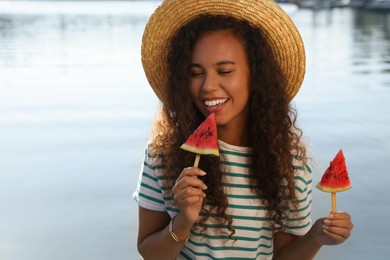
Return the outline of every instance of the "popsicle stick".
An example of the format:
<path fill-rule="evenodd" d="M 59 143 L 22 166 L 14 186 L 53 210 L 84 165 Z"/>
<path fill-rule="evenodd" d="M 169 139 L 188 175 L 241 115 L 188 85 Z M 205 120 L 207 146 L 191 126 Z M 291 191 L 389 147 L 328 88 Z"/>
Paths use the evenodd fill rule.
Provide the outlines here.
<path fill-rule="evenodd" d="M 196 154 L 195 163 L 194 161 L 194 166 L 192 167 L 198 167 L 200 159 L 200 154 Z"/>
<path fill-rule="evenodd" d="M 336 193 L 334 192 L 331 193 L 332 203 L 332 211 L 333 213 L 337 212 L 336 205 Z"/>

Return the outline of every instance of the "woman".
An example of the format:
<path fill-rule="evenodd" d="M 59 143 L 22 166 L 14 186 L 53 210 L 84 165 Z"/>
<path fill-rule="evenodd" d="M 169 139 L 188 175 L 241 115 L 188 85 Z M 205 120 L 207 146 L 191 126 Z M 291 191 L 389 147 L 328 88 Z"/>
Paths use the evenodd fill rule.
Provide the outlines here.
<path fill-rule="evenodd" d="M 310 216 L 311 206 L 311 176 L 305 148 L 301 141 L 301 131 L 295 126 L 296 112 L 290 105 L 302 82 L 305 68 L 303 43 L 296 28 L 289 17 L 272 1 L 205 1 L 188 0 L 180 1 L 167 0 L 155 11 L 145 29 L 142 50 L 144 68 L 150 84 L 162 103 L 161 116 L 156 120 L 152 137 L 146 152 L 144 165 L 137 190 L 134 196 L 139 205 L 138 251 L 144 259 L 206 259 L 225 258 L 248 259 L 312 259 L 322 246 L 342 243 L 349 237 L 353 226 L 350 216 L 344 212 L 331 214 L 326 218 L 318 220 L 311 226 Z M 221 157 L 203 157 L 198 168 L 191 167 L 195 156 L 178 148 L 209 113 L 215 113 Z"/>

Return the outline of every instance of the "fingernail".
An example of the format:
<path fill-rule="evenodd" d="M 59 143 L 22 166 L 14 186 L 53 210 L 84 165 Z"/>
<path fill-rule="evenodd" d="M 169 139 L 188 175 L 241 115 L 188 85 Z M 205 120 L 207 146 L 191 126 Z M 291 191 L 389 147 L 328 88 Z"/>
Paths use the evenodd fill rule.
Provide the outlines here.
<path fill-rule="evenodd" d="M 333 219 L 334 218 L 334 214 L 332 213 L 330 213 L 328 217 L 329 219 Z"/>
<path fill-rule="evenodd" d="M 200 171 L 200 175 L 203 176 L 207 175 L 206 174 L 206 172 L 202 171 Z"/>
<path fill-rule="evenodd" d="M 328 227 L 327 225 L 323 225 L 323 229 L 325 230 L 329 228 Z"/>
<path fill-rule="evenodd" d="M 329 226 L 331 222 L 329 219 L 325 219 L 324 222 L 324 224 Z"/>
<path fill-rule="evenodd" d="M 203 187 L 204 190 L 209 188 L 204 184 Z"/>

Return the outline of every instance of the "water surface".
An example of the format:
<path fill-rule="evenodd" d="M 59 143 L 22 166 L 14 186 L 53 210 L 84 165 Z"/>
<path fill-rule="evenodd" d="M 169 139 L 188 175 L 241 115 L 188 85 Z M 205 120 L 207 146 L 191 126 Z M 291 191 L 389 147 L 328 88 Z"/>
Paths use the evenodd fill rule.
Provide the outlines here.
<path fill-rule="evenodd" d="M 10 260 L 93 259 L 137 259 L 135 240 L 137 216 L 137 207 L 131 198 L 142 161 L 143 151 L 158 102 L 145 79 L 140 60 L 140 48 L 142 32 L 148 16 L 159 2 L 79 2 L 0 2 L 0 209 L 0 259 Z M 338 194 L 338 209 L 351 212 L 356 226 L 352 237 L 342 246 L 324 248 L 316 259 L 386 259 L 390 252 L 388 235 L 390 231 L 385 216 L 389 214 L 390 199 L 386 192 L 389 183 L 390 125 L 390 111 L 388 104 L 390 97 L 390 20 L 388 14 L 378 14 L 348 9 L 323 10 L 315 13 L 309 10 L 299 10 L 290 5 L 288 10 L 303 35 L 307 52 L 307 74 L 301 90 L 294 101 L 299 111 L 299 124 L 303 128 L 314 162 L 313 173 L 314 183 L 318 182 L 328 163 L 341 147 L 346 155 L 353 187 L 350 191 Z M 325 216 L 330 210 L 330 195 L 314 191 L 313 218 Z"/>

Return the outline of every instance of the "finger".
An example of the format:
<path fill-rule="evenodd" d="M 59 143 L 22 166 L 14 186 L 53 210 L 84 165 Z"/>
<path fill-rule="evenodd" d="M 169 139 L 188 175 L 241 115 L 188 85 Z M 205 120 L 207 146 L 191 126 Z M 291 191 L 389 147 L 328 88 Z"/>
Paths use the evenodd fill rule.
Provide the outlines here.
<path fill-rule="evenodd" d="M 202 203 L 203 199 L 206 197 L 206 194 L 202 192 L 202 193 L 199 194 L 187 195 L 183 193 L 178 194 L 174 199 L 175 201 L 179 206 L 179 208 L 186 207 L 190 206 L 196 203 Z"/>
<path fill-rule="evenodd" d="M 188 196 L 180 200 L 180 201 L 179 205 L 184 206 L 188 206 L 192 204 L 202 202 L 205 196 L 206 196 L 204 193 L 204 196 Z"/>
<path fill-rule="evenodd" d="M 323 233 L 334 241 L 329 244 L 329 245 L 338 244 L 339 244 L 343 243 L 346 239 L 345 237 L 341 236 L 338 234 L 333 233 L 325 229 L 324 229 Z"/>
<path fill-rule="evenodd" d="M 324 233 L 328 236 L 332 237 L 336 242 L 340 243 L 347 239 L 351 235 L 351 231 L 348 229 L 336 227 L 330 227 L 324 226 Z"/>
<path fill-rule="evenodd" d="M 184 206 L 190 205 L 196 203 L 201 202 L 203 201 L 203 197 L 197 196 L 190 196 L 192 197 L 188 197 L 182 200 L 182 204 L 184 204 Z"/>
<path fill-rule="evenodd" d="M 206 174 L 205 172 L 198 168 L 194 167 L 188 167 L 184 169 L 183 170 L 180 175 L 178 179 L 180 179 L 186 176 L 196 177 L 201 176 L 205 176 Z"/>
<path fill-rule="evenodd" d="M 351 217 L 347 212 L 339 212 L 333 213 L 331 212 L 326 220 L 324 220 L 324 224 L 330 226 L 334 226 L 343 227 L 352 230 L 354 226 L 352 222 Z"/>
<path fill-rule="evenodd" d="M 188 167 L 184 169 L 183 170 L 177 179 L 176 178 L 175 185 L 179 183 L 183 179 L 185 179 L 191 177 L 195 177 L 202 176 L 206 175 L 206 173 L 198 168 L 192 167 Z M 194 178 L 192 179 L 196 179 L 198 178 Z"/>
<path fill-rule="evenodd" d="M 325 225 L 333 227 L 345 228 L 349 230 L 352 230 L 353 228 L 353 223 L 349 220 L 335 220 L 325 219 L 324 222 Z"/>
<path fill-rule="evenodd" d="M 328 219 L 334 219 L 347 220 L 351 220 L 351 216 L 346 212 L 331 212 L 330 214 L 329 212 Z"/>
<path fill-rule="evenodd" d="M 200 179 L 188 176 L 186 176 L 178 180 L 177 180 L 172 190 L 174 192 L 178 192 L 178 191 L 186 188 L 189 186 L 195 187 L 203 190 L 207 189 L 207 187 L 201 179 L 200 181 Z"/>
<path fill-rule="evenodd" d="M 324 223 L 323 227 L 325 231 L 347 238 L 349 237 L 353 226 L 352 222 L 349 220 L 340 220 L 328 219 L 324 219 L 323 223 Z"/>
<path fill-rule="evenodd" d="M 190 196 L 203 196 L 204 192 L 201 189 L 190 186 L 188 186 L 188 187 L 179 191 L 175 194 L 175 198 L 178 200 L 180 200 Z"/>

